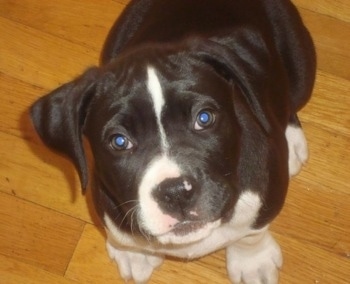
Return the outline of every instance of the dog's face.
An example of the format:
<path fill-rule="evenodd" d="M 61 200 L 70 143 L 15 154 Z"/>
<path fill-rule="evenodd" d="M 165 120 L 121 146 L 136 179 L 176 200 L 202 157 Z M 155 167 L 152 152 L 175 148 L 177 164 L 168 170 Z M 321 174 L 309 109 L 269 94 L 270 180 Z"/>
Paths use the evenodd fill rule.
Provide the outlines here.
<path fill-rule="evenodd" d="M 84 130 L 89 140 L 95 158 L 97 177 L 115 206 L 119 208 L 121 216 L 114 216 L 122 227 L 155 237 L 162 242 L 181 242 L 184 235 L 191 235 L 191 240 L 201 238 L 224 219 L 228 219 L 232 213 L 234 203 L 237 197 L 235 170 L 239 155 L 240 128 L 238 124 L 233 105 L 234 86 L 211 66 L 196 58 L 169 51 L 157 52 L 149 49 L 121 58 L 109 66 L 102 77 L 102 82 L 90 104 Z"/>
<path fill-rule="evenodd" d="M 215 43 L 204 42 L 189 46 L 146 47 L 126 53 L 102 68 L 93 68 L 77 79 L 59 88 L 37 102 L 32 109 L 33 121 L 40 135 L 47 144 L 70 156 L 78 169 L 84 189 L 87 182 L 87 169 L 81 137 L 83 133 L 88 137 L 94 157 L 96 177 L 99 190 L 109 199 L 108 204 L 100 204 L 96 200 L 97 206 L 105 206 L 110 219 L 122 230 L 156 239 L 161 243 L 180 243 L 192 242 L 206 237 L 213 229 L 230 220 L 234 212 L 234 207 L 243 184 L 242 167 L 246 167 L 249 152 L 260 152 L 259 158 L 250 158 L 252 166 L 246 180 L 260 182 L 258 174 L 265 165 L 259 162 L 264 159 L 264 140 L 256 141 L 248 136 L 254 131 L 253 137 L 263 137 L 265 121 L 255 110 L 254 97 L 246 95 L 254 89 L 247 83 L 251 62 L 231 57 L 226 49 Z M 255 74 L 259 71 L 259 65 L 255 62 Z M 235 70 L 239 67 L 241 75 Z"/>

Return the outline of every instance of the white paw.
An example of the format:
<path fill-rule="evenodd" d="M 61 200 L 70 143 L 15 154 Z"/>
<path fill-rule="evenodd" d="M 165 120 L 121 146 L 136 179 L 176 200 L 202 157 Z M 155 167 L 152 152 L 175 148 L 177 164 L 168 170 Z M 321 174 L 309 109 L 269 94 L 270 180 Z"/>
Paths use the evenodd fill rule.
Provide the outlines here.
<path fill-rule="evenodd" d="M 257 284 L 278 284 L 278 270 L 282 265 L 282 256 L 280 248 L 271 235 L 266 231 L 259 235 L 248 237 L 227 248 L 226 255 L 227 253 L 227 267 L 230 280 L 234 283 Z"/>
<path fill-rule="evenodd" d="M 289 175 L 290 177 L 298 174 L 302 167 L 306 162 L 308 158 L 308 151 L 307 142 L 303 131 L 300 127 L 296 126 L 289 125 L 285 131 L 285 135 L 288 143 L 289 157 Z"/>
<path fill-rule="evenodd" d="M 120 274 L 122 278 L 126 281 L 132 280 L 136 283 L 146 283 L 150 278 L 152 274 L 154 269 L 161 265 L 163 262 L 163 258 L 158 256 L 129 251 L 123 250 L 119 250 L 114 247 L 107 241 L 106 243 L 106 247 L 110 258 L 116 261 L 118 265 Z"/>

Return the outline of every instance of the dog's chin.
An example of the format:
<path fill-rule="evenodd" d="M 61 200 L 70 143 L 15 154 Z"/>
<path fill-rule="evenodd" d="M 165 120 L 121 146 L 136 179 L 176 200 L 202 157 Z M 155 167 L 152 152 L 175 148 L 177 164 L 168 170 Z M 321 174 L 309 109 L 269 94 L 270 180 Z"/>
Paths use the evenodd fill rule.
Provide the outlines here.
<path fill-rule="evenodd" d="M 212 222 L 189 221 L 180 223 L 176 225 L 173 229 L 166 233 L 155 237 L 158 241 L 158 242 L 164 245 L 170 245 L 168 244 L 177 245 L 183 245 L 193 243 L 201 240 L 206 238 L 211 234 L 213 230 L 220 226 L 222 220 L 217 220 Z"/>

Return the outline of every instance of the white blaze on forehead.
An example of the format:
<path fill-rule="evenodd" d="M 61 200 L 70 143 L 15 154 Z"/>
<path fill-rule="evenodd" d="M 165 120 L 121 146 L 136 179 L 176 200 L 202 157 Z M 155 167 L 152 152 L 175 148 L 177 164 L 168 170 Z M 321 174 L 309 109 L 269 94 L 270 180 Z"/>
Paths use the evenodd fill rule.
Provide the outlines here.
<path fill-rule="evenodd" d="M 163 213 L 158 204 L 154 199 L 152 195 L 153 190 L 158 187 L 161 182 L 170 178 L 176 178 L 181 176 L 181 170 L 177 164 L 164 155 L 154 159 L 146 169 L 139 186 L 139 192 L 140 212 L 139 217 L 141 226 L 155 236 L 163 234 L 171 230 L 178 221 L 170 216 Z"/>
<path fill-rule="evenodd" d="M 161 85 L 154 68 L 152 67 L 147 67 L 147 71 L 148 77 L 147 87 L 152 99 L 153 103 L 153 107 L 156 115 L 158 127 L 160 134 L 161 140 L 161 144 L 164 152 L 166 152 L 168 148 L 168 144 L 164 128 L 162 124 L 161 119 L 162 112 L 165 102 L 163 93 Z"/>

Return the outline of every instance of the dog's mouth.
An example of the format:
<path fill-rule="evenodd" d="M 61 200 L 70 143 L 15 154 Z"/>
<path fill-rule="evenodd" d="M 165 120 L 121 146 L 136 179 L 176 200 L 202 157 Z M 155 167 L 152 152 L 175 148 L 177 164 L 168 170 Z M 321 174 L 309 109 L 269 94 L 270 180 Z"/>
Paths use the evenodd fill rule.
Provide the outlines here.
<path fill-rule="evenodd" d="M 171 231 L 174 235 L 179 236 L 185 236 L 191 233 L 193 233 L 203 228 L 207 223 L 208 222 L 200 221 L 185 221 L 174 226 L 174 227 Z"/>
<path fill-rule="evenodd" d="M 162 235 L 157 236 L 157 240 L 162 244 L 166 245 L 168 244 L 177 245 L 181 245 L 193 243 L 201 240 L 209 236 L 215 228 L 219 227 L 221 223 L 221 219 L 212 222 L 204 221 L 185 221 L 177 224 L 168 232 Z"/>

